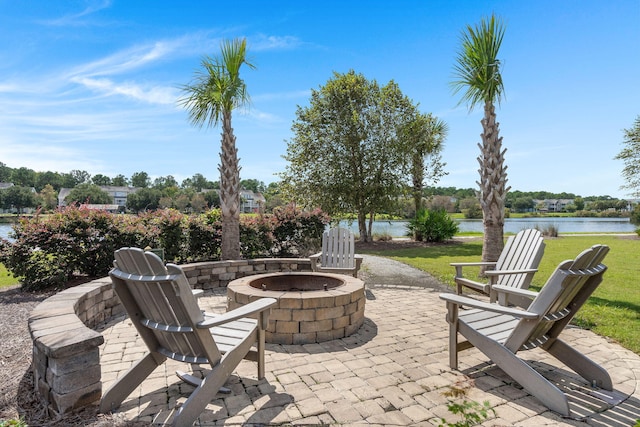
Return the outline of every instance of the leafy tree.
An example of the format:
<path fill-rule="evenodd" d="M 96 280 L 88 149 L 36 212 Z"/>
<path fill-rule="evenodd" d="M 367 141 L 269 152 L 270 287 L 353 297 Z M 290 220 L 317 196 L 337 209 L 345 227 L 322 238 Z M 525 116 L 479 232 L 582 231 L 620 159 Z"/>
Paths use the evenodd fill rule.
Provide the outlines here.
<path fill-rule="evenodd" d="M 182 188 L 191 188 L 198 192 L 202 190 L 202 189 L 206 189 L 213 188 L 213 182 L 209 181 L 200 173 L 196 173 L 190 178 L 185 179 L 181 184 Z"/>
<path fill-rule="evenodd" d="M 614 159 L 623 161 L 624 167 L 621 174 L 627 183 L 620 188 L 630 190 L 633 197 L 640 197 L 640 114 L 635 121 L 633 127 L 624 130 L 624 137 L 623 142 L 625 146 L 621 151 Z"/>
<path fill-rule="evenodd" d="M 108 186 L 112 184 L 111 178 L 102 174 L 95 174 L 91 179 L 92 183 L 99 186 Z"/>
<path fill-rule="evenodd" d="M 298 107 L 296 114 L 297 118 L 292 127 L 294 138 L 288 142 L 287 153 L 284 157 L 289 163 L 285 172 L 280 174 L 283 179 L 283 186 L 291 200 L 309 207 L 319 207 L 329 215 L 353 212 L 357 215 L 360 239 L 367 242 L 371 237 L 371 229 L 376 212 L 391 212 L 398 207 L 398 195 L 405 189 L 409 179 L 410 145 L 404 133 L 406 127 L 415 117 L 415 107 L 392 80 L 384 88 L 352 70 L 346 74 L 336 73 L 320 90 L 312 90 L 309 107 Z"/>
<path fill-rule="evenodd" d="M 11 182 L 11 179 L 12 169 L 2 162 L 0 162 L 0 182 Z"/>
<path fill-rule="evenodd" d="M 40 191 L 40 196 L 42 200 L 43 207 L 48 210 L 55 209 L 58 203 L 57 194 L 56 190 L 54 188 L 51 184 L 46 184 L 44 188 Z"/>
<path fill-rule="evenodd" d="M 94 184 L 82 183 L 73 188 L 65 198 L 65 202 L 69 205 L 74 203 L 79 204 L 108 204 L 113 203 L 112 197 L 98 186 Z"/>
<path fill-rule="evenodd" d="M 62 175 L 56 172 L 48 171 L 44 172 L 36 172 L 36 183 L 35 187 L 37 191 L 42 191 L 47 184 L 51 185 L 56 192 L 60 190 L 63 186 L 64 179 Z"/>
<path fill-rule="evenodd" d="M 162 190 L 169 189 L 167 188 L 173 187 L 177 188 L 178 187 L 178 183 L 175 178 L 171 175 L 167 175 L 166 177 L 159 177 L 155 179 L 153 183 L 153 187 Z"/>
<path fill-rule="evenodd" d="M 37 202 L 36 193 L 33 192 L 31 188 L 23 186 L 14 185 L 1 191 L 2 195 L 2 203 L 4 208 L 7 209 L 16 208 L 18 213 L 22 213 L 23 208 L 33 207 L 37 207 Z"/>
<path fill-rule="evenodd" d="M 219 208 L 220 206 L 220 199 L 219 192 L 215 190 L 204 191 L 203 196 L 207 204 L 210 208 Z"/>
<path fill-rule="evenodd" d="M 147 188 L 150 186 L 151 182 L 149 175 L 145 172 L 141 171 L 142 172 L 136 172 L 132 174 L 131 181 L 131 185 L 134 187 L 143 188 Z"/>
<path fill-rule="evenodd" d="M 206 209 L 207 203 L 204 197 L 203 193 L 196 193 L 191 197 L 190 204 L 192 209 L 194 213 L 200 213 L 205 211 Z"/>
<path fill-rule="evenodd" d="M 11 176 L 11 181 L 15 186 L 28 187 L 36 187 L 36 172 L 33 170 L 25 167 L 21 167 L 17 169 L 13 169 Z"/>
<path fill-rule="evenodd" d="M 256 179 L 246 179 L 240 181 L 240 184 L 243 189 L 250 190 L 256 193 L 264 193 L 266 189 L 265 183 Z"/>
<path fill-rule="evenodd" d="M 504 25 L 493 14 L 489 20 L 483 18 L 477 27 L 468 26 L 461 39 L 462 45 L 457 57 L 455 69 L 456 80 L 451 83 L 455 92 L 465 89 L 461 102 L 467 102 L 470 110 L 479 105 L 484 104 L 484 116 L 481 122 L 483 128 L 481 150 L 478 160 L 480 164 L 479 198 L 483 213 L 483 224 L 484 228 L 482 261 L 496 261 L 500 255 L 504 245 L 505 198 L 510 188 L 506 186 L 507 179 L 506 168 L 504 164 L 504 154 L 506 150 L 502 150 L 502 137 L 499 137 L 499 126 L 496 121 L 495 102 L 499 103 L 503 95 L 504 89 L 501 71 L 501 62 L 497 57 L 504 34 Z"/>
<path fill-rule="evenodd" d="M 222 232 L 221 259 L 226 260 L 240 258 L 240 191 L 239 162 L 236 145 L 236 141 L 231 122 L 233 110 L 248 103 L 249 99 L 245 81 L 240 77 L 240 68 L 244 63 L 250 68 L 255 68 L 246 58 L 246 39 L 222 42 L 220 56 L 214 58 L 204 57 L 201 64 L 204 71 L 197 71 L 193 83 L 183 86 L 185 97 L 181 99 L 181 104 L 189 110 L 189 118 L 192 124 L 201 127 L 206 124 L 210 127 L 222 123 L 221 162 L 219 166 L 220 176 L 220 195 L 222 218 Z"/>
<path fill-rule="evenodd" d="M 162 196 L 161 191 L 153 188 L 141 188 L 141 189 L 127 196 L 127 208 L 136 212 L 151 210 L 156 210 L 159 206 L 159 201 Z"/>
<path fill-rule="evenodd" d="M 112 185 L 117 186 L 127 186 L 129 185 L 129 181 L 124 175 L 120 174 L 116 175 L 111 181 Z"/>
<path fill-rule="evenodd" d="M 526 212 L 529 210 L 534 208 L 535 206 L 533 199 L 529 197 L 519 197 L 513 202 L 512 207 L 516 212 Z"/>
<path fill-rule="evenodd" d="M 80 184 L 87 183 L 91 183 L 91 175 L 87 171 L 79 170 L 72 170 L 71 172 L 63 174 L 63 186 L 67 188 L 73 188 Z"/>

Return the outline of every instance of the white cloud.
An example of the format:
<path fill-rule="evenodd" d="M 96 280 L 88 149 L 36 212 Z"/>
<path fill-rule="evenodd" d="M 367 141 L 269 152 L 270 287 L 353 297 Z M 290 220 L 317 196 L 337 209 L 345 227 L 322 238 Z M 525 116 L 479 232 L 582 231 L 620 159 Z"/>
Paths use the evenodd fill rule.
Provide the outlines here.
<path fill-rule="evenodd" d="M 175 104 L 179 96 L 177 90 L 171 87 L 159 86 L 144 88 L 137 84 L 128 82 L 122 83 L 116 83 L 108 79 L 95 79 L 86 77 L 82 78 L 78 77 L 71 80 L 82 85 L 90 89 L 104 94 L 108 96 L 113 95 L 121 95 L 154 104 L 161 104 L 166 105 L 171 104 Z"/>
<path fill-rule="evenodd" d="M 279 49 L 277 50 L 282 50 L 295 49 L 303 44 L 301 40 L 293 36 L 269 36 L 262 34 L 258 34 L 257 36 L 251 37 L 249 49 L 257 51 L 270 50 Z"/>
<path fill-rule="evenodd" d="M 90 24 L 85 18 L 99 11 L 107 8 L 111 6 L 111 0 L 101 0 L 97 1 L 90 1 L 87 7 L 80 12 L 68 14 L 58 18 L 39 22 L 45 25 L 56 26 L 84 26 Z"/>

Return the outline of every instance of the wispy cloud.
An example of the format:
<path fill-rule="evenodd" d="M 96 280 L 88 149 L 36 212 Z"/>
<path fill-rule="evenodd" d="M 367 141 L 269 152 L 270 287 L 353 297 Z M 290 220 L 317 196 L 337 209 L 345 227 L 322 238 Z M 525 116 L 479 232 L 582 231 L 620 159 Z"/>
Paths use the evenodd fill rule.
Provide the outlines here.
<path fill-rule="evenodd" d="M 297 48 L 303 44 L 301 40 L 293 36 L 271 36 L 263 34 L 258 34 L 258 35 L 250 38 L 250 49 L 257 51 L 270 50 L 288 50 Z"/>
<path fill-rule="evenodd" d="M 79 12 L 65 15 L 55 19 L 40 21 L 40 24 L 52 26 L 85 26 L 90 24 L 85 18 L 99 11 L 107 8 L 111 6 L 112 2 L 111 0 L 100 0 L 98 1 L 89 1 L 86 8 Z M 95 26 L 95 22 L 90 23 Z"/>
<path fill-rule="evenodd" d="M 179 95 L 177 89 L 165 86 L 153 86 L 146 89 L 140 85 L 131 82 L 117 83 L 107 79 L 95 79 L 84 77 L 86 78 L 74 78 L 73 81 L 84 86 L 89 89 L 94 90 L 107 96 L 116 95 L 121 95 L 152 104 L 175 104 Z"/>

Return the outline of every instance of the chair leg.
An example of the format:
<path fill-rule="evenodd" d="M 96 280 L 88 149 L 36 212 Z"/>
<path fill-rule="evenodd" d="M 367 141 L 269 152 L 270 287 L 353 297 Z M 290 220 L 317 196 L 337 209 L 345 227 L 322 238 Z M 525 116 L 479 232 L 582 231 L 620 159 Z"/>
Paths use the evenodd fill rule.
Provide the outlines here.
<path fill-rule="evenodd" d="M 449 350 L 450 368 L 454 369 L 458 369 L 458 347 L 457 343 L 458 327 L 458 304 L 447 303 L 447 320 L 449 324 Z"/>
<path fill-rule="evenodd" d="M 149 353 L 137 362 L 104 393 L 100 403 L 100 413 L 106 413 L 115 410 L 122 402 L 129 395 L 160 365 L 166 360 L 166 357 L 157 353 Z"/>
<path fill-rule="evenodd" d="M 570 368 L 592 384 L 592 386 L 595 381 L 595 385 L 606 390 L 613 390 L 612 379 L 606 370 L 578 351 L 574 348 L 570 346 L 560 339 L 556 339 L 548 348 L 542 347 L 547 351 Z"/>
<path fill-rule="evenodd" d="M 570 412 L 568 400 L 565 394 L 516 355 L 503 346 L 461 323 L 460 328 L 462 335 L 466 337 L 471 343 L 494 362 L 500 368 L 550 409 L 565 416 L 569 416 Z"/>

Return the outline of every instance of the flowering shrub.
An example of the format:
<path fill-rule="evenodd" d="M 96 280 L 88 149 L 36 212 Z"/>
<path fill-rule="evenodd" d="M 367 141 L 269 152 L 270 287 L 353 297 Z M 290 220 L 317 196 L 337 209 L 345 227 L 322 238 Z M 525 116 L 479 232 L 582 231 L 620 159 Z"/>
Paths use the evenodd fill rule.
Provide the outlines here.
<path fill-rule="evenodd" d="M 221 242 L 221 220 L 219 210 L 214 210 L 198 215 L 189 216 L 172 209 L 144 213 L 139 216 L 116 214 L 72 206 L 60 209 L 47 217 L 38 215 L 23 219 L 15 225 L 12 234 L 12 242 L 0 238 L 0 260 L 13 275 L 21 278 L 23 289 L 32 290 L 63 286 L 76 275 L 98 277 L 106 275 L 112 265 L 114 251 L 122 247 L 163 248 L 166 262 L 202 261 L 219 259 Z M 291 207 L 287 207 L 270 216 L 242 216 L 240 224 L 241 251 L 243 258 L 305 256 L 318 247 L 328 217 L 320 211 L 303 212 Z"/>

